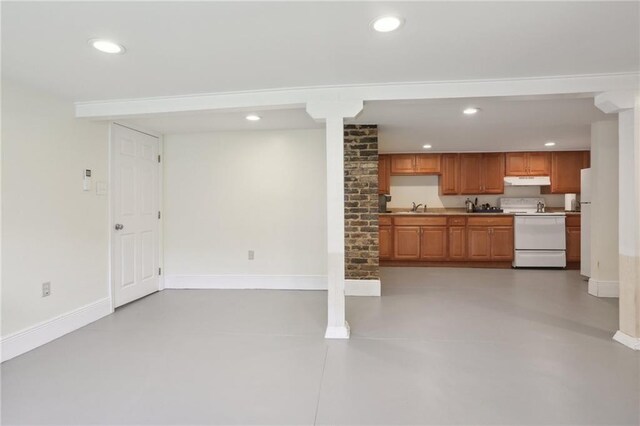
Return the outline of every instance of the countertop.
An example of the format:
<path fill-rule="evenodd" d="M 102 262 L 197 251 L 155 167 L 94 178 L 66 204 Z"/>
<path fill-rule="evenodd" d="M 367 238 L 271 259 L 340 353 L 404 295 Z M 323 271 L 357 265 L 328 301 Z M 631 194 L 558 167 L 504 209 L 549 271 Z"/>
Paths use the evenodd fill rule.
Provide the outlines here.
<path fill-rule="evenodd" d="M 513 213 L 469 213 L 463 208 L 433 208 L 428 210 L 425 212 L 421 211 L 417 212 L 411 212 L 406 209 L 391 209 L 391 211 L 386 213 L 380 213 L 380 215 L 392 216 L 405 215 L 409 216 L 434 215 L 454 215 L 477 216 L 513 216 Z M 547 213 L 556 212 L 561 212 L 567 215 L 579 215 L 580 211 L 565 211 L 561 208 L 549 208 L 545 210 Z"/>

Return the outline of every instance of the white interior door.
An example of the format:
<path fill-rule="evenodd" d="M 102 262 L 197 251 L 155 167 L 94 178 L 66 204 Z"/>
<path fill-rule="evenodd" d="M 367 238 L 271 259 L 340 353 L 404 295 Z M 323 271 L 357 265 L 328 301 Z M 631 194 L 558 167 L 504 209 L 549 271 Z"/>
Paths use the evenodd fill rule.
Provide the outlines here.
<path fill-rule="evenodd" d="M 113 195 L 113 233 L 112 244 L 114 304 L 117 307 L 159 290 L 159 163 L 158 159 L 159 149 L 159 142 L 158 138 L 118 125 L 113 125 L 112 139 L 113 171 L 112 181 Z"/>

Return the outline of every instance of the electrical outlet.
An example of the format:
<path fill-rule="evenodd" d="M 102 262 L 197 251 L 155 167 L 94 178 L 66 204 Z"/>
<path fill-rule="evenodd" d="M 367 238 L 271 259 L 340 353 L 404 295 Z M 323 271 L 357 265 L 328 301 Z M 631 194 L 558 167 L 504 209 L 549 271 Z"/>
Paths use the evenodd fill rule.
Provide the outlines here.
<path fill-rule="evenodd" d="M 46 282 L 42 284 L 42 297 L 48 297 L 51 293 L 51 284 L 50 282 Z"/>
<path fill-rule="evenodd" d="M 254 260 L 255 254 L 254 250 L 249 250 L 248 253 L 248 260 Z"/>

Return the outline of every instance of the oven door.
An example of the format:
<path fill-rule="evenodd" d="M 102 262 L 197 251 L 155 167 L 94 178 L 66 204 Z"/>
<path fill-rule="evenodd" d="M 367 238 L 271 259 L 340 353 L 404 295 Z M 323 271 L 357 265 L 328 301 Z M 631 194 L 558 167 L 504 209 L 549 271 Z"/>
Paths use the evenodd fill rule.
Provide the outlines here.
<path fill-rule="evenodd" d="M 515 216 L 515 250 L 566 250 L 565 227 L 565 216 L 542 216 L 529 215 L 525 216 Z"/>

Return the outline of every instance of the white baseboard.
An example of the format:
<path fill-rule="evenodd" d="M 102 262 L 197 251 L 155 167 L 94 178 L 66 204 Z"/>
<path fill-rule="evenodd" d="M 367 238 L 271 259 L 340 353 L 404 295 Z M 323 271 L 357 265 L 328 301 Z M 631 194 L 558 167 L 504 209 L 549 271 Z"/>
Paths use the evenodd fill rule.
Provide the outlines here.
<path fill-rule="evenodd" d="M 164 289 L 261 289 L 284 290 L 327 290 L 327 277 L 322 275 L 166 275 L 164 285 Z M 355 280 L 347 279 L 345 283 L 345 296 L 381 296 L 381 287 L 380 280 Z"/>
<path fill-rule="evenodd" d="M 628 335 L 620 331 L 617 331 L 612 339 L 634 350 L 640 350 L 640 338 L 636 338 Z"/>
<path fill-rule="evenodd" d="M 619 281 L 600 281 L 590 278 L 588 282 L 588 293 L 594 296 L 599 297 L 608 297 L 615 298 L 619 297 Z"/>
<path fill-rule="evenodd" d="M 350 328 L 348 322 L 345 321 L 345 326 L 331 326 L 327 328 L 325 335 L 325 339 L 350 339 Z"/>
<path fill-rule="evenodd" d="M 381 284 L 380 280 L 365 280 L 345 279 L 345 296 L 381 296 Z"/>
<path fill-rule="evenodd" d="M 167 275 L 165 278 L 165 289 L 269 289 L 292 290 L 327 290 L 327 277 L 319 275 Z"/>
<path fill-rule="evenodd" d="M 2 362 L 8 360 L 45 344 L 112 313 L 112 306 L 110 298 L 107 297 L 56 317 L 2 338 L 1 345 L 1 358 Z"/>

